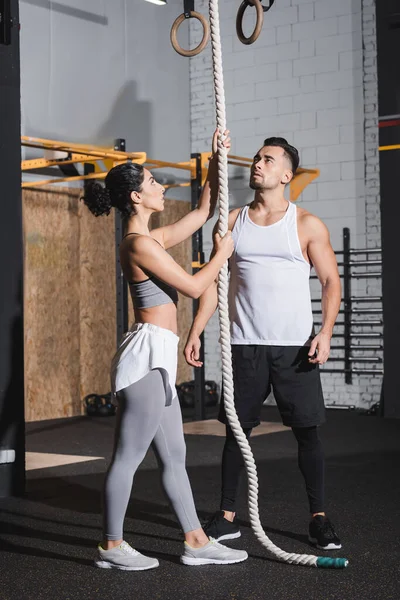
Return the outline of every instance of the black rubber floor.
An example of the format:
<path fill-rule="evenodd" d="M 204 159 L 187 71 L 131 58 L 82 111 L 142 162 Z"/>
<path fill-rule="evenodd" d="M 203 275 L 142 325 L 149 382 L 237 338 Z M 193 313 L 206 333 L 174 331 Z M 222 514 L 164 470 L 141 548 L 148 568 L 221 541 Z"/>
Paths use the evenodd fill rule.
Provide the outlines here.
<path fill-rule="evenodd" d="M 0 600 L 50 599 L 65 600 L 125 599 L 140 600 L 259 600 L 400 600 L 400 421 L 339 411 L 329 411 L 328 422 L 321 430 L 327 461 L 327 493 L 329 513 L 343 542 L 343 549 L 331 555 L 347 557 L 350 561 L 348 569 L 335 571 L 281 564 L 273 560 L 259 544 L 249 528 L 244 484 L 239 515 L 242 523 L 242 538 L 233 542 L 233 546 L 247 549 L 250 557 L 245 563 L 228 566 L 185 567 L 179 564 L 182 535 L 162 491 L 154 457 L 150 451 L 135 478 L 132 497 L 125 525 L 125 538 L 138 549 L 160 559 L 160 567 L 153 571 L 135 573 L 99 570 L 93 567 L 95 548 L 101 536 L 100 495 L 106 461 L 102 460 L 28 472 L 27 490 L 25 498 L 0 499 Z M 290 431 L 255 437 L 252 441 L 260 478 L 260 509 L 263 526 L 275 543 L 288 551 L 314 554 L 306 538 L 308 519 L 306 498 L 301 477 L 296 465 L 296 445 Z M 27 451 L 110 457 L 114 418 L 79 418 L 33 424 L 27 427 Z M 201 521 L 219 506 L 219 465 L 223 439 L 211 436 L 187 436 L 188 469 Z M 267 420 L 277 420 L 275 409 L 265 408 L 263 417 Z"/>

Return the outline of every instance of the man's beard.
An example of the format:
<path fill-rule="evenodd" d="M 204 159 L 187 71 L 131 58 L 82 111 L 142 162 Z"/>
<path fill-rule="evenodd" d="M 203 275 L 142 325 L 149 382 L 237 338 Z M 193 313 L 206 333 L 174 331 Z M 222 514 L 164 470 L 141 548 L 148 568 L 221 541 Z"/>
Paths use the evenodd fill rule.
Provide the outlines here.
<path fill-rule="evenodd" d="M 251 176 L 250 175 L 249 185 L 250 189 L 257 191 L 261 190 L 269 190 L 274 189 L 278 187 L 278 183 L 276 180 L 275 182 L 269 178 L 266 178 L 266 180 L 262 178 L 255 179 Z"/>
<path fill-rule="evenodd" d="M 249 187 L 253 190 L 260 190 L 265 189 L 261 181 L 260 183 L 256 182 L 251 176 L 249 183 Z"/>

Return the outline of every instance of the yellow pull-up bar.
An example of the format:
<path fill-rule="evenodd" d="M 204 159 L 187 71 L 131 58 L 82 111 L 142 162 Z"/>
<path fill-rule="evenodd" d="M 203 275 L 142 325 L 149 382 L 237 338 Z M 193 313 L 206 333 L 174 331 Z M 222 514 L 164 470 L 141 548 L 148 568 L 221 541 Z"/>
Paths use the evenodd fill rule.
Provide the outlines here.
<path fill-rule="evenodd" d="M 85 175 L 75 175 L 22 183 L 22 187 L 37 187 L 57 183 L 95 179 L 104 179 L 109 169 L 118 164 L 129 161 L 145 165 L 149 169 L 170 168 L 189 171 L 192 180 L 196 178 L 196 160 L 192 159 L 188 161 L 177 163 L 150 159 L 145 152 L 127 152 L 85 144 L 78 144 L 69 142 L 22 136 L 21 144 L 26 147 L 67 153 L 65 158 L 50 158 L 43 157 L 21 161 L 21 171 L 67 165 L 65 164 L 92 163 L 95 167 L 95 172 Z M 305 169 L 299 168 L 290 184 L 290 200 L 295 201 L 309 184 L 319 176 L 320 171 L 316 169 Z M 228 159 L 228 164 L 249 168 L 252 162 L 250 158 L 231 155 Z M 201 160 L 202 185 L 204 185 L 207 174 L 208 163 L 211 155 L 209 151 L 200 154 Z M 168 184 L 164 187 L 189 187 L 190 182 Z M 103 165 L 98 163 L 103 161 Z"/>

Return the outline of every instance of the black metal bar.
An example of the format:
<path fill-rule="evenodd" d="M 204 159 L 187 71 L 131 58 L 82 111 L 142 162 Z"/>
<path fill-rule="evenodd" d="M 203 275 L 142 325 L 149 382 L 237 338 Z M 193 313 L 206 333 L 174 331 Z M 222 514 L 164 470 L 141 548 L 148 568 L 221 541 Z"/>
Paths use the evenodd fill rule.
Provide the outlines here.
<path fill-rule="evenodd" d="M 365 362 L 369 363 L 382 362 L 382 359 L 378 357 L 351 357 L 347 360 L 354 363 Z M 346 362 L 346 361 L 345 357 L 330 356 L 330 361 L 333 362 L 342 362 L 342 361 Z"/>
<path fill-rule="evenodd" d="M 384 309 L 380 308 L 375 308 L 361 309 L 353 308 L 352 310 L 352 314 L 373 314 L 382 313 Z"/>
<path fill-rule="evenodd" d="M 378 279 L 382 277 L 382 273 L 380 272 L 363 272 L 359 273 L 352 273 L 352 277 L 356 279 L 372 278 L 376 278 Z M 319 276 L 315 275 L 311 275 L 310 278 L 312 280 L 317 280 Z M 344 273 L 339 273 L 339 275 L 342 279 L 344 277 Z M 345 267 L 344 265 L 344 269 L 347 268 L 351 269 L 350 268 L 349 266 Z"/>
<path fill-rule="evenodd" d="M 313 309 L 313 314 L 316 315 L 321 315 L 323 311 L 320 309 Z M 339 310 L 339 313 L 337 314 L 344 314 L 344 310 Z"/>
<path fill-rule="evenodd" d="M 116 320 L 116 340 L 118 345 L 123 335 L 128 330 L 128 301 L 127 284 L 124 278 L 119 257 L 119 248 L 123 235 L 123 226 L 122 219 L 119 212 L 115 211 L 115 238 L 116 252 L 115 256 L 116 266 L 116 307 L 117 311 Z"/>
<path fill-rule="evenodd" d="M 349 252 L 350 255 L 365 254 L 378 254 L 382 252 L 382 249 L 379 248 L 375 249 L 370 249 L 366 248 L 364 249 L 350 249 Z M 334 252 L 337 255 L 341 255 L 343 254 L 343 250 L 341 251 L 339 250 Z"/>
<path fill-rule="evenodd" d="M 347 371 L 344 369 L 335 369 L 325 368 L 325 367 L 320 370 L 321 374 L 328 373 L 336 373 L 363 374 L 375 374 L 382 375 L 383 373 L 383 369 L 348 369 Z"/>
<path fill-rule="evenodd" d="M 354 320 L 350 322 L 352 326 L 367 326 L 371 325 L 373 326 L 378 325 L 382 325 L 384 321 L 380 320 L 360 321 Z"/>
<path fill-rule="evenodd" d="M 360 254 L 372 254 L 381 253 L 382 251 L 381 247 L 376 249 L 351 249 L 350 252 L 351 255 Z"/>
<path fill-rule="evenodd" d="M 126 280 L 124 279 L 119 257 L 119 247 L 123 237 L 123 223 L 119 212 L 115 209 L 115 241 L 116 287 L 116 307 L 117 311 L 116 320 L 116 331 L 117 345 L 128 328 L 128 288 Z M 126 147 L 124 139 L 119 138 L 114 141 L 114 150 L 118 150 L 125 151 Z"/>
<path fill-rule="evenodd" d="M 387 120 L 393 120 L 400 119 L 400 114 L 391 114 L 389 115 L 379 116 L 378 118 L 379 122 L 381 122 Z"/>
<path fill-rule="evenodd" d="M 370 326 L 368 325 L 374 326 L 383 325 L 383 321 L 381 320 L 368 320 L 364 321 L 358 320 L 352 320 L 351 323 L 352 327 L 357 326 Z M 336 326 L 345 326 L 345 321 L 340 321 L 336 323 Z M 319 326 L 323 324 L 316 320 L 315 324 Z"/>
<path fill-rule="evenodd" d="M 372 345 L 352 345 L 351 348 L 352 351 L 376 350 L 381 351 L 379 350 L 383 350 L 383 345 L 381 344 L 374 345 L 370 344 Z"/>
<path fill-rule="evenodd" d="M 194 420 L 205 420 L 205 378 L 204 355 L 205 351 L 204 346 L 204 333 L 201 337 L 200 361 L 203 363 L 202 367 L 194 369 L 194 396 Z M 191 179 L 191 206 L 192 210 L 197 207 L 201 192 L 201 155 L 198 153 L 192 153 L 191 158 L 196 160 L 196 177 Z M 193 262 L 204 264 L 202 231 L 201 229 L 192 235 L 192 258 Z M 198 310 L 199 300 L 193 300 L 193 318 Z M 193 267 L 193 275 L 200 269 Z"/>
<path fill-rule="evenodd" d="M 350 336 L 352 338 L 359 339 L 363 338 L 370 339 L 368 338 L 373 339 L 377 338 L 379 339 L 383 339 L 383 335 L 382 332 L 374 332 L 366 333 L 362 332 L 364 333 L 351 333 Z M 342 339 L 343 337 L 343 333 L 335 333 L 331 336 L 334 338 L 338 338 Z"/>
<path fill-rule="evenodd" d="M 352 369 L 352 372 L 355 374 L 376 374 L 380 375 L 383 374 L 384 370 L 382 369 Z"/>
<path fill-rule="evenodd" d="M 375 350 L 383 350 L 383 345 L 350 345 L 350 350 L 354 351 Z M 336 350 L 344 350 L 346 346 L 342 345 L 332 345 L 331 347 L 331 351 Z"/>
<path fill-rule="evenodd" d="M 380 228 L 383 252 L 383 269 L 382 290 L 384 310 L 384 352 L 385 372 L 382 393 L 380 400 L 381 406 L 380 414 L 386 418 L 400 418 L 399 387 L 399 367 L 398 358 L 400 322 L 399 299 L 398 289 L 399 283 L 398 259 L 399 255 L 399 235 L 398 224 L 400 216 L 400 204 L 392 201 L 397 195 L 397 182 L 393 175 L 399 173 L 400 161 L 400 151 L 379 151 L 380 207 Z M 379 83 L 379 112 L 385 115 L 400 112 L 399 96 L 398 64 L 393 59 L 397 54 L 400 31 L 392 29 L 393 24 L 399 23 L 399 3 L 392 0 L 384 2 L 376 1 L 376 8 L 377 72 Z M 400 144 L 399 127 L 380 128 L 379 145 Z"/>
<path fill-rule="evenodd" d="M 374 296 L 368 297 L 356 296 L 352 296 L 351 299 L 352 303 L 359 302 L 382 302 L 382 296 Z M 311 301 L 320 303 L 321 302 L 321 298 L 312 298 Z"/>
<path fill-rule="evenodd" d="M 382 358 L 378 357 L 352 357 L 348 360 L 350 360 L 350 362 L 382 362 Z"/>
<path fill-rule="evenodd" d="M 382 358 L 373 356 L 361 357 L 354 356 L 349 358 L 349 361 L 354 363 L 363 362 L 367 362 L 371 363 L 382 362 Z M 330 358 L 330 362 L 340 362 L 345 361 L 345 357 L 335 356 L 331 354 Z M 335 348 L 331 348 L 332 353 L 336 349 Z"/>
<path fill-rule="evenodd" d="M 356 314 L 378 314 L 383 312 L 383 308 L 374 308 L 362 309 L 352 308 L 351 312 L 353 315 Z M 317 310 L 313 310 L 313 314 L 318 315 L 318 314 L 322 314 L 322 310 L 316 309 Z M 345 314 L 345 312 L 342 308 L 341 310 L 339 310 L 338 314 Z"/>
<path fill-rule="evenodd" d="M 70 177 L 79 176 L 80 174 L 75 164 L 67 164 L 63 165 L 61 162 L 57 165 L 63 175 L 66 177 Z"/>
<path fill-rule="evenodd" d="M 349 264 L 351 266 L 367 266 L 382 265 L 382 260 L 375 260 L 367 261 L 361 260 L 363 261 L 350 261 Z"/>
<path fill-rule="evenodd" d="M 371 278 L 378 278 L 378 279 L 382 277 L 382 273 L 380 272 L 364 272 L 360 273 L 352 273 L 352 277 L 356 279 Z"/>
<path fill-rule="evenodd" d="M 344 324 L 345 368 L 346 371 L 345 376 L 345 380 L 346 384 L 352 384 L 352 375 L 350 371 L 350 339 L 352 322 L 351 321 L 351 312 L 352 308 L 351 295 L 351 276 L 349 264 L 350 258 L 350 228 L 343 228 L 343 260 L 344 264 L 343 275 L 343 292 L 344 314 Z"/>
<path fill-rule="evenodd" d="M 84 175 L 87 175 L 94 172 L 95 171 L 95 167 L 94 164 L 90 163 L 84 163 Z M 88 186 L 90 182 L 90 180 L 84 180 L 84 184 L 83 186 L 85 191 Z"/>
<path fill-rule="evenodd" d="M 351 333 L 350 337 L 355 338 L 377 338 L 381 339 L 384 337 L 383 336 L 382 332 L 371 332 L 367 333 L 361 332 L 363 333 Z"/>
<path fill-rule="evenodd" d="M 382 302 L 382 296 L 361 297 L 358 296 L 354 296 L 351 298 L 352 302 Z"/>
<path fill-rule="evenodd" d="M 0 44 L 9 45 L 11 44 L 11 30 L 13 22 L 11 15 L 11 5 L 10 0 L 2 0 L 0 3 Z"/>
<path fill-rule="evenodd" d="M 0 16 L 1 43 L 9 43 L 7 47 L 0 46 L 0 126 L 1 136 L 0 149 L 2 193 L 0 231 L 0 276 L 1 298 L 0 325 L 1 336 L 0 349 L 0 497 L 23 495 L 25 490 L 25 432 L 24 409 L 24 331 L 23 230 L 21 186 L 20 105 L 20 47 L 18 0 L 11 0 L 3 4 Z M 12 18 L 15 24 L 14 28 L 9 27 Z M 5 6 L 8 11 L 5 15 Z"/>
<path fill-rule="evenodd" d="M 382 260 L 374 260 L 368 261 L 364 260 L 360 261 L 351 261 L 348 263 L 351 267 L 356 266 L 371 266 L 382 265 Z M 341 262 L 338 262 L 337 265 L 339 267 L 343 267 L 345 263 Z"/>

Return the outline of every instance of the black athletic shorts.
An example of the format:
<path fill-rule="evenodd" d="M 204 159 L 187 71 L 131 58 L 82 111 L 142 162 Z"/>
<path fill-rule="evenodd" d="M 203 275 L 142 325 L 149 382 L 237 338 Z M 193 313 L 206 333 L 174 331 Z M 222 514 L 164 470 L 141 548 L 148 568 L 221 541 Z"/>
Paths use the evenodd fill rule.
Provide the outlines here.
<path fill-rule="evenodd" d="M 263 404 L 272 389 L 284 425 L 291 427 L 310 427 L 319 425 L 325 421 L 325 409 L 319 370 L 318 365 L 311 364 L 308 359 L 309 347 L 249 345 L 232 345 L 232 357 L 235 398 L 235 405 L 241 425 L 245 428 L 252 428 L 260 424 L 260 413 Z M 222 392 L 219 415 L 219 421 L 227 423 L 224 406 Z"/>

